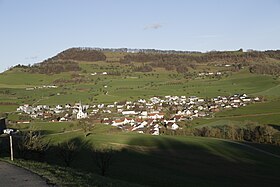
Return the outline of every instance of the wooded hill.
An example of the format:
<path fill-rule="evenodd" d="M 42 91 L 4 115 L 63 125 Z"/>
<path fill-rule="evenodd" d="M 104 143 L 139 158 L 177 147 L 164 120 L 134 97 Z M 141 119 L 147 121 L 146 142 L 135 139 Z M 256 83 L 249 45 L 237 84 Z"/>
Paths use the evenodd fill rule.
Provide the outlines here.
<path fill-rule="evenodd" d="M 53 57 L 46 60 L 41 63 L 36 64 L 26 69 L 26 71 L 46 74 L 73 71 L 80 71 L 78 62 L 82 61 L 87 62 L 105 61 L 109 63 L 118 63 L 125 64 L 140 63 L 143 65 L 138 65 L 132 70 L 146 72 L 153 71 L 153 68 L 164 68 L 168 71 L 173 70 L 177 70 L 178 73 L 182 73 L 187 72 L 189 68 L 195 69 L 197 64 L 209 64 L 209 63 L 217 65 L 231 65 L 236 72 L 244 66 L 249 66 L 252 73 L 279 75 L 280 71 L 280 67 L 278 62 L 280 59 L 280 50 L 258 51 L 248 51 L 244 53 L 242 49 L 235 51 L 215 51 L 203 53 L 197 52 L 188 52 L 184 53 L 181 51 L 165 51 L 148 49 L 150 50 L 130 50 L 123 48 L 127 50 L 109 49 L 104 50 L 97 48 L 70 48 L 60 53 Z M 118 58 L 114 58 L 113 62 L 108 57 L 109 52 L 111 57 L 118 53 Z"/>

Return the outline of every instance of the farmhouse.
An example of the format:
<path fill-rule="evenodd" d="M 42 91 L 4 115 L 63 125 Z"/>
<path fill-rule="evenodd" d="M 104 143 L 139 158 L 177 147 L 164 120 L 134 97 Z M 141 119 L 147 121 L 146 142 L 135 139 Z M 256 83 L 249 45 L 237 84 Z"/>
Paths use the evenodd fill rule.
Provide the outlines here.
<path fill-rule="evenodd" d="M 176 130 L 180 127 L 175 123 L 174 122 L 171 126 L 172 131 L 173 130 Z"/>
<path fill-rule="evenodd" d="M 165 116 L 164 115 L 163 113 L 150 113 L 152 114 L 148 114 L 148 119 L 161 119 Z"/>
<path fill-rule="evenodd" d="M 124 121 L 125 120 L 116 120 L 112 121 L 112 124 L 110 125 L 115 126 L 121 126 L 125 124 Z"/>
<path fill-rule="evenodd" d="M 137 112 L 133 111 L 122 111 L 122 115 L 134 115 L 139 114 Z"/>

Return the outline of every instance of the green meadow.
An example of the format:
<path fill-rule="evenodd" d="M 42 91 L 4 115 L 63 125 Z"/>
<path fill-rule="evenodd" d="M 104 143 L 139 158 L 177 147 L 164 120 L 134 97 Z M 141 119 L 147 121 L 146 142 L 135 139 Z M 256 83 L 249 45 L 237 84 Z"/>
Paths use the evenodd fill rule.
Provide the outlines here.
<path fill-rule="evenodd" d="M 108 171 L 106 182 L 110 181 L 114 184 L 116 180 L 126 182 L 131 185 L 158 186 L 224 186 L 228 185 L 233 186 L 277 186 L 279 182 L 279 178 L 280 158 L 269 154 L 271 152 L 277 154 L 280 152 L 280 148 L 275 146 L 265 145 L 260 146 L 252 144 L 237 144 L 233 142 L 218 139 L 186 136 L 154 136 L 129 133 L 124 133 L 113 127 L 95 124 L 89 136 L 85 136 L 85 134 L 76 124 L 66 123 L 31 123 L 33 124 L 20 126 L 23 130 L 34 129 L 40 129 L 46 137 L 45 138 L 50 139 L 54 150 L 57 143 L 71 140 L 79 143 L 80 149 L 74 160 L 71 164 L 71 168 L 61 171 L 60 167 L 63 167 L 63 163 L 58 155 L 55 151 L 51 151 L 46 155 L 48 164 L 56 168 L 58 171 L 53 171 L 50 167 L 45 164 L 35 163 L 36 167 L 33 162 L 28 164 L 27 161 L 17 161 L 17 163 L 50 177 L 59 184 L 67 186 L 75 181 L 72 180 L 66 181 L 73 170 L 82 172 L 87 177 L 86 173 L 91 173 L 91 181 L 104 181 L 97 174 L 100 172 L 94 163 L 94 158 L 90 151 L 91 147 L 110 147 L 116 151 L 113 157 L 113 162 Z M 88 178 L 86 177 L 80 181 L 76 181 L 75 185 L 84 184 Z M 269 153 L 258 151 L 254 148 L 260 148 L 269 152 Z M 58 173 L 54 176 L 48 172 Z M 64 127 L 63 131 L 60 127 Z"/>
<path fill-rule="evenodd" d="M 211 77 L 202 77 L 194 76 L 200 71 L 226 71 L 226 67 L 221 67 L 201 65 L 194 69 L 189 70 L 192 75 L 187 77 L 174 71 L 167 71 L 161 68 L 157 68 L 152 72 L 132 72 L 130 66 L 117 63 L 99 62 L 79 62 L 82 69 L 79 73 L 64 73 L 51 75 L 33 74 L 25 72 L 19 68 L 10 70 L 0 74 L 0 112 L 11 112 L 15 111 L 16 106 L 22 104 L 29 104 L 33 105 L 42 104 L 53 105 L 80 102 L 91 104 L 104 103 L 110 103 L 129 100 L 133 101 L 142 98 L 148 99 L 154 96 L 178 95 L 206 97 L 227 96 L 237 93 L 246 93 L 252 96 L 260 96 L 265 98 L 265 102 L 251 105 L 237 109 L 228 110 L 216 113 L 214 119 L 198 119 L 192 122 L 193 125 L 203 125 L 217 121 L 223 120 L 236 121 L 256 121 L 262 124 L 279 124 L 279 106 L 280 80 L 276 77 L 265 75 L 252 74 L 245 68 L 238 72 L 230 72 L 219 78 Z M 29 90 L 25 88 L 39 87 L 45 85 L 57 85 L 59 88 L 48 88 Z M 119 72 L 119 75 L 101 75 L 102 72 Z M 75 77 L 81 78 L 81 81 L 75 83 Z M 90 75 L 93 73 L 98 73 L 95 75 Z"/>
<path fill-rule="evenodd" d="M 275 79 L 270 76 L 251 74 L 245 70 L 241 72 L 231 74 L 227 77 L 223 77 L 219 79 L 215 78 L 185 78 L 183 75 L 159 70 L 151 73 L 126 73 L 119 76 L 105 75 L 90 75 L 91 72 L 95 72 L 95 69 L 88 68 L 87 73 L 80 73 L 83 77 L 84 81 L 77 83 L 68 82 L 59 84 L 59 89 L 45 89 L 27 90 L 24 88 L 45 85 L 53 85 L 55 80 L 63 79 L 67 80 L 72 78 L 64 73 L 52 76 L 26 73 L 15 73 L 9 72 L 8 74 L 4 73 L 0 75 L 0 86 L 2 91 L 1 95 L 7 99 L 17 98 L 19 103 L 20 101 L 28 103 L 41 99 L 38 103 L 54 105 L 58 103 L 62 104 L 79 100 L 88 103 L 96 102 L 97 103 L 107 103 L 126 100 L 135 100 L 139 98 L 148 98 L 157 95 L 161 96 L 168 95 L 184 95 L 189 96 L 194 95 L 204 97 L 214 97 L 220 95 L 230 95 L 236 93 L 246 93 L 252 95 L 257 95 L 266 96 L 269 98 L 276 98 L 279 90 L 279 79 Z M 6 95 L 5 90 L 9 92 Z"/>
<path fill-rule="evenodd" d="M 195 119 L 192 123 L 195 127 L 202 126 L 207 126 L 232 125 L 243 125 L 247 122 L 254 122 L 258 124 L 280 125 L 280 100 L 278 99 L 273 99 L 273 100 L 261 103 L 257 103 L 236 109 L 232 109 L 223 111 L 216 113 L 215 112 L 214 118 L 207 118 Z"/>
<path fill-rule="evenodd" d="M 28 124 L 12 124 L 8 126 L 25 131 L 40 131 L 45 140 L 50 140 L 52 149 L 47 153 L 46 163 L 35 163 L 27 161 L 18 161 L 18 164 L 46 176 L 62 186 L 83 186 L 91 182 L 97 186 L 132 186 L 136 185 L 153 186 L 279 186 L 280 169 L 280 159 L 276 156 L 268 153 L 280 154 L 279 146 L 251 144 L 232 142 L 218 139 L 187 136 L 154 136 L 123 132 L 116 128 L 100 124 L 95 124 L 86 136 L 78 122 L 53 123 L 49 122 L 32 122 Z M 133 101 L 142 98 L 147 99 L 154 96 L 177 95 L 206 97 L 227 96 L 237 93 L 244 93 L 254 96 L 264 97 L 264 101 L 260 103 L 253 103 L 247 106 L 236 109 L 225 110 L 214 114 L 214 118 L 206 118 L 196 119 L 190 122 L 191 127 L 196 127 L 226 125 L 243 125 L 254 122 L 260 124 L 280 125 L 280 78 L 274 76 L 253 74 L 246 68 L 236 72 L 231 72 L 225 67 L 219 67 L 202 64 L 195 69 L 189 69 L 189 75 L 179 74 L 174 71 L 167 71 L 161 68 L 155 68 L 153 72 L 133 72 L 130 66 L 117 63 L 101 62 L 78 62 L 82 70 L 78 72 L 72 72 L 50 75 L 28 73 L 18 67 L 0 74 L 0 115 L 8 115 L 8 119 L 19 119 L 16 109 L 18 105 L 27 104 L 34 105 L 45 104 L 53 106 L 59 104 L 73 103 L 81 101 L 85 104 L 110 103 L 129 100 Z M 112 148 L 117 151 L 114 156 L 114 161 L 108 172 L 108 176 L 104 178 L 100 177 L 98 169 L 94 163 L 91 152 L 92 147 L 103 148 Z M 62 161 L 56 153 L 58 143 L 71 140 L 78 142 L 81 148 L 70 168 L 65 168 Z M 227 72 L 220 77 L 202 77 L 196 76 L 199 71 Z M 124 54 L 111 54 L 106 54 L 111 61 L 118 61 Z M 37 88 L 31 91 L 29 88 L 39 87 L 45 85 L 57 85 L 59 88 Z M 75 176 L 89 176 L 83 177 L 76 181 L 70 180 Z M 114 75 L 101 75 L 102 72 L 117 73 Z M 263 152 L 254 148 L 268 151 Z M 141 63 L 134 63 L 135 66 Z M 57 168 L 56 172 L 52 168 Z"/>

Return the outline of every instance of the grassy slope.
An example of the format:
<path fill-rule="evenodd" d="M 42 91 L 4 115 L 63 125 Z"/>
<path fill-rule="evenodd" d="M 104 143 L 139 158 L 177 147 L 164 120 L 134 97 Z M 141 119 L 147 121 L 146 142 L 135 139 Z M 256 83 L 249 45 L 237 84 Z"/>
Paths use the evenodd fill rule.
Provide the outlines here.
<path fill-rule="evenodd" d="M 111 103 L 116 101 L 131 100 L 136 100 L 140 98 L 149 98 L 156 95 L 195 95 L 205 97 L 212 97 L 220 95 L 230 95 L 236 93 L 247 93 L 251 95 L 264 96 L 269 100 L 265 103 L 257 104 L 234 110 L 230 110 L 217 113 L 215 119 L 198 119 L 191 123 L 194 125 L 203 125 L 212 124 L 216 122 L 220 124 L 231 123 L 236 124 L 243 121 L 256 121 L 260 123 L 279 125 L 280 119 L 279 98 L 280 84 L 279 80 L 269 76 L 251 74 L 245 69 L 237 73 L 232 74 L 219 80 L 210 78 L 200 78 L 189 80 L 173 72 L 169 72 L 157 67 L 156 72 L 146 73 L 130 73 L 130 67 L 116 63 L 96 62 L 92 63 L 88 62 L 80 62 L 80 66 L 87 72 L 80 73 L 89 81 L 77 84 L 71 83 L 66 83 L 56 89 L 41 89 L 30 91 L 25 90 L 26 87 L 48 85 L 53 84 L 53 81 L 59 79 L 70 79 L 70 73 L 64 73 L 50 76 L 46 75 L 24 73 L 17 69 L 0 74 L 0 112 L 10 112 L 14 111 L 17 105 L 26 103 L 33 104 L 45 104 L 52 105 L 70 103 L 81 101 L 84 103 Z M 120 76 L 105 76 L 101 75 L 91 76 L 90 73 L 97 72 L 103 72 L 105 71 L 118 71 L 123 74 Z M 197 67 L 197 71 L 202 71 L 211 68 L 206 71 L 217 71 L 226 70 L 225 67 L 218 67 L 202 65 Z M 122 54 L 117 54 L 114 58 L 114 54 L 108 53 L 110 59 L 121 58 Z M 9 102 L 14 105 L 1 104 L 1 102 Z"/>
<path fill-rule="evenodd" d="M 118 132 L 116 129 L 109 126 L 99 125 L 95 126 L 90 136 L 85 137 L 83 131 L 67 132 L 68 131 L 78 126 L 71 127 L 69 123 L 63 123 L 66 133 L 62 134 L 51 134 L 54 133 L 60 133 L 59 123 L 53 123 L 46 124 L 41 123 L 31 125 L 50 134 L 45 138 L 50 138 L 53 145 L 60 142 L 72 139 L 82 142 L 85 148 L 81 150 L 72 167 L 84 172 L 90 171 L 96 174 L 98 171 L 89 152 L 89 148 L 92 146 L 112 147 L 119 150 L 114 159 L 114 163 L 109 173 L 109 177 L 120 180 L 143 185 L 162 186 L 229 186 L 262 186 L 266 185 L 271 186 L 277 186 L 279 182 L 280 173 L 280 159 L 278 159 L 244 146 L 209 138 L 194 137 L 152 136 Z M 261 149 L 278 154 L 280 150 L 278 147 L 262 145 Z M 61 163 L 55 154 L 51 154 L 47 158 L 57 164 Z"/>
<path fill-rule="evenodd" d="M 76 130 L 80 128 L 75 124 L 67 123 L 37 123 L 22 127 L 40 130 L 51 139 L 53 144 L 69 139 L 78 138 L 90 144 L 105 146 L 113 146 L 123 150 L 117 154 L 116 161 L 109 175 L 109 177 L 141 184 L 163 186 L 227 186 L 240 186 L 244 185 L 257 186 L 277 186 L 279 182 L 279 160 L 272 157 L 247 148 L 242 146 L 217 140 L 195 137 L 158 137 L 130 134 L 120 134 L 106 126 L 96 126 L 90 136 L 85 139 L 82 131 L 66 133 L 70 130 Z M 25 87 L 47 85 L 52 84 L 54 80 L 64 78 L 69 79 L 71 74 L 61 74 L 50 76 L 12 71 L 0 75 L 0 102 L 10 102 L 16 105 L 0 105 L 0 112 L 6 112 L 13 111 L 18 104 L 27 103 L 57 104 L 70 103 L 76 101 L 91 102 L 89 98 L 94 97 L 94 102 L 111 102 L 129 99 L 148 98 L 155 95 L 194 95 L 206 97 L 213 97 L 219 95 L 228 95 L 243 92 L 257 96 L 262 95 L 268 97 L 268 102 L 248 106 L 240 109 L 224 111 L 216 114 L 217 118 L 194 120 L 193 125 L 221 125 L 229 123 L 239 125 L 244 121 L 248 120 L 279 125 L 280 117 L 279 85 L 279 81 L 269 76 L 249 74 L 246 70 L 231 75 L 220 80 L 214 79 L 200 79 L 188 80 L 179 75 L 159 69 L 153 73 L 125 73 L 121 76 L 91 76 L 90 73 L 108 71 L 115 69 L 123 72 L 129 70 L 129 67 L 99 62 L 97 63 L 81 63 L 82 69 L 87 71 L 83 75 L 91 81 L 78 84 L 68 83 L 57 89 L 50 89 L 26 91 Z M 72 167 L 85 171 L 98 172 L 91 161 L 88 150 L 84 150 Z M 278 148 L 264 145 L 261 148 L 277 153 Z M 120 58 L 122 54 L 117 57 L 111 54 L 111 59 Z M 48 159 L 57 160 L 54 154 Z M 103 91 L 108 91 L 108 95 L 104 95 Z M 220 69 L 216 67 L 212 70 L 219 71 Z M 253 116 L 257 114 L 266 114 L 268 115 Z M 206 67 L 197 67 L 202 70 Z M 56 133 L 64 133 L 64 134 L 49 134 Z"/>
<path fill-rule="evenodd" d="M 58 89 L 50 89 L 27 91 L 21 87 L 28 87 L 31 85 L 36 85 L 51 84 L 52 81 L 59 78 L 65 78 L 64 74 L 60 74 L 53 77 L 45 76 L 44 80 L 42 82 L 38 81 L 43 79 L 40 75 L 32 75 L 28 78 L 25 73 L 10 75 L 7 78 L 5 74 L 1 75 L 0 82 L 3 88 L 1 89 L 9 89 L 11 93 L 1 96 L 7 100 L 12 100 L 12 96 L 20 98 L 19 101 L 23 100 L 31 103 L 39 99 L 44 98 L 38 103 L 49 104 L 65 103 L 80 100 L 86 102 L 90 102 L 89 98 L 93 97 L 95 102 L 111 102 L 129 99 L 148 98 L 155 95 L 195 95 L 205 97 L 213 97 L 219 95 L 229 95 L 235 93 L 245 92 L 249 94 L 262 93 L 267 93 L 267 95 L 278 92 L 276 87 L 279 83 L 268 76 L 260 76 L 247 73 L 241 72 L 220 80 L 214 79 L 200 79 L 190 80 L 184 79 L 181 75 L 173 77 L 172 73 L 162 72 L 156 72 L 147 74 L 139 73 L 135 73 L 130 76 L 89 76 L 89 73 L 85 74 L 90 82 L 75 84 L 69 83 Z M 16 81 L 14 77 L 22 81 Z M 106 96 L 104 91 L 109 93 Z M 60 96 L 56 94 L 60 92 Z M 39 76 L 37 78 L 33 76 Z M 270 89 L 272 91 L 266 91 Z M 21 80 L 26 80 L 26 82 Z"/>
<path fill-rule="evenodd" d="M 115 162 L 109 174 L 110 177 L 140 184 L 158 186 L 184 186 L 187 184 L 190 186 L 224 186 L 226 185 L 239 186 L 243 184 L 250 184 L 256 186 L 262 186 L 267 183 L 270 186 L 275 186 L 279 183 L 280 160 L 251 149 L 238 145 L 213 139 L 194 137 L 170 137 L 166 136 L 156 137 L 143 135 L 127 134 L 106 134 L 94 133 L 85 139 L 82 133 L 76 133 L 56 136 L 52 136 L 52 141 L 62 141 L 68 138 L 77 138 L 82 139 L 91 145 L 112 146 L 122 150 L 115 156 Z M 93 165 L 88 163 L 90 156 L 85 150 L 80 156 L 80 160 L 72 165 L 76 168 L 96 172 Z"/>
<path fill-rule="evenodd" d="M 280 125 L 280 100 L 276 99 L 275 100 L 269 101 L 262 103 L 251 104 L 251 105 L 237 109 L 230 110 L 226 110 L 215 114 L 215 118 L 207 119 L 197 119 L 192 122 L 194 126 L 209 126 L 207 125 L 213 126 L 229 124 L 238 125 L 244 123 L 242 122 L 251 121 L 256 122 L 260 124 L 265 124 Z"/>

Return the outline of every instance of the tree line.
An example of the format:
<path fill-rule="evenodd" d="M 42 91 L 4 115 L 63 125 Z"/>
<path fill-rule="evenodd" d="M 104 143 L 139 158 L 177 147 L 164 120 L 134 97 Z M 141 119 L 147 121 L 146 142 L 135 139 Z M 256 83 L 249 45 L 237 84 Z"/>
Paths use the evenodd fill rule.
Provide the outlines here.
<path fill-rule="evenodd" d="M 162 133 L 168 135 L 188 135 L 206 137 L 210 137 L 223 139 L 227 139 L 241 141 L 246 141 L 250 142 L 259 143 L 276 144 L 279 146 L 280 142 L 276 137 L 276 135 L 279 131 L 272 127 L 268 125 L 261 125 L 251 124 L 251 123 L 244 126 L 229 125 L 210 127 L 212 126 L 207 126 L 200 128 L 191 128 L 183 129 L 175 131 L 166 129 L 162 129 Z"/>
<path fill-rule="evenodd" d="M 278 131 L 272 127 L 267 125 L 259 126 L 261 125 L 248 125 L 244 127 L 239 127 L 232 125 L 224 125 L 226 126 L 216 127 L 209 127 L 209 126 L 198 129 L 198 128 L 194 130 L 194 135 L 198 136 L 209 137 L 222 138 L 226 139 L 242 141 L 246 141 L 258 143 L 263 143 L 276 144 L 277 142 L 275 138 L 274 140 L 274 136 Z"/>
<path fill-rule="evenodd" d="M 50 74 L 56 74 L 64 72 L 75 71 L 80 71 L 81 69 L 78 63 L 73 61 L 46 61 L 29 67 L 27 70 L 27 71 L 33 73 Z"/>
<path fill-rule="evenodd" d="M 87 61 L 91 62 L 98 61 L 105 61 L 106 59 L 106 57 L 103 52 L 95 50 L 93 50 L 90 48 L 70 48 L 60 53 L 53 57 L 46 60 L 47 62 L 54 61 L 63 61 L 67 60 L 82 61 Z"/>
<path fill-rule="evenodd" d="M 142 53 L 144 52 L 136 53 L 129 53 L 124 56 L 120 61 L 120 63 L 127 64 L 134 62 L 149 63 L 153 67 L 161 67 L 167 70 L 174 70 L 178 67 L 183 65 L 195 69 L 197 63 L 202 63 L 217 62 L 221 62 L 225 64 L 241 64 L 246 67 L 250 63 L 263 61 L 267 57 L 272 57 L 272 55 L 269 55 L 263 52 L 254 51 L 250 52 L 235 51 L 221 52 L 217 52 L 199 53 L 191 54 L 193 53 L 187 54 L 178 54 L 174 53 L 172 54 L 150 53 Z M 276 54 L 280 53 L 280 52 L 275 52 Z"/>
<path fill-rule="evenodd" d="M 132 62 L 137 62 L 147 64 L 133 69 L 134 71 L 145 72 L 153 71 L 153 68 L 164 68 L 169 71 L 175 70 L 179 73 L 186 73 L 189 68 L 195 69 L 197 64 L 202 63 L 211 63 L 213 62 L 221 64 L 228 64 L 232 65 L 232 71 L 237 71 L 246 66 L 250 66 L 250 71 L 253 73 L 270 74 L 272 75 L 279 74 L 279 65 L 276 63 L 264 63 L 269 58 L 280 60 L 280 50 L 258 51 L 249 51 L 245 52 L 241 49 L 237 51 L 213 51 L 205 53 L 192 52 L 182 53 L 176 51 L 162 52 L 155 50 L 138 50 L 139 52 L 132 53 L 126 52 L 124 56 L 118 61 L 122 64 L 132 64 Z M 70 48 L 60 53 L 53 57 L 32 66 L 17 65 L 16 67 L 22 68 L 26 71 L 48 74 L 65 72 L 70 71 L 80 71 L 79 65 L 74 61 L 86 61 L 90 62 L 99 61 L 106 61 L 106 55 L 100 50 L 93 48 Z"/>
<path fill-rule="evenodd" d="M 276 76 L 280 75 L 280 64 L 276 63 L 259 63 L 255 64 L 249 67 L 249 71 L 252 73 L 262 74 L 273 75 L 278 75 Z"/>

